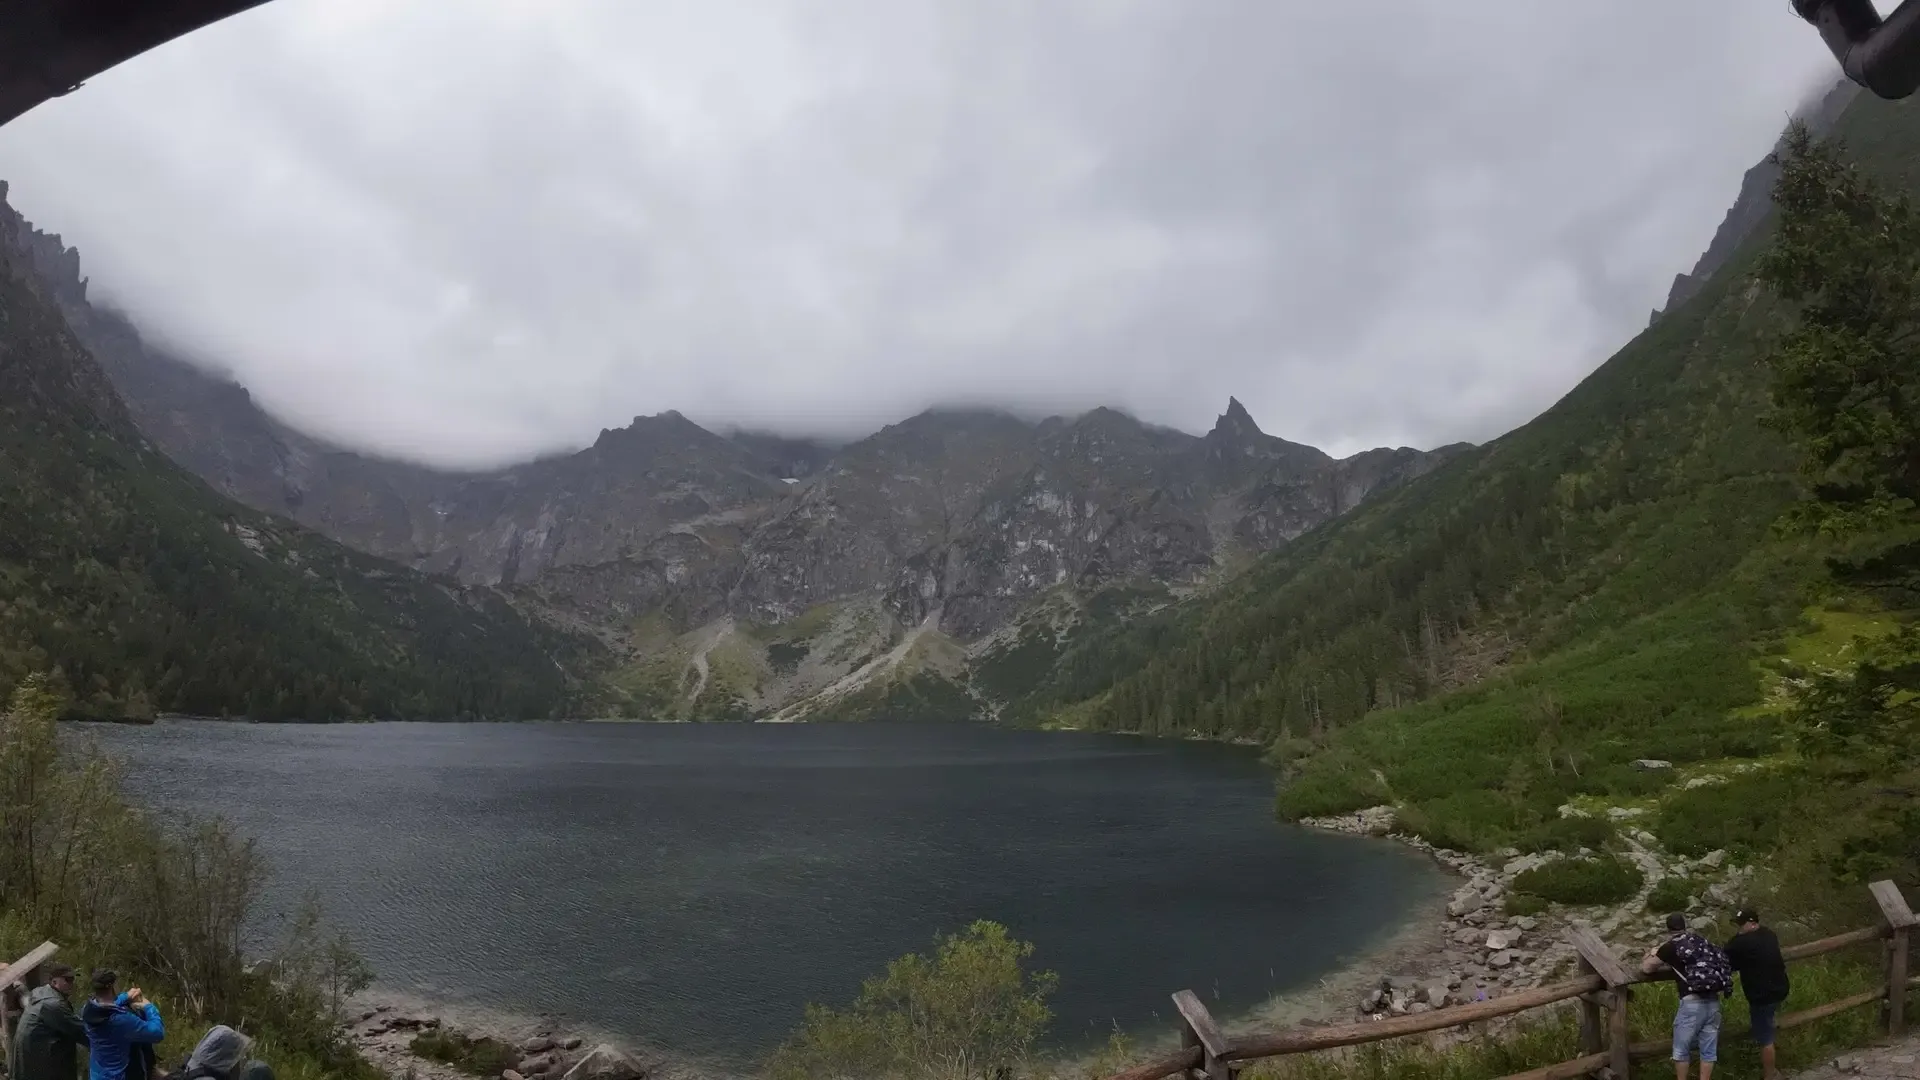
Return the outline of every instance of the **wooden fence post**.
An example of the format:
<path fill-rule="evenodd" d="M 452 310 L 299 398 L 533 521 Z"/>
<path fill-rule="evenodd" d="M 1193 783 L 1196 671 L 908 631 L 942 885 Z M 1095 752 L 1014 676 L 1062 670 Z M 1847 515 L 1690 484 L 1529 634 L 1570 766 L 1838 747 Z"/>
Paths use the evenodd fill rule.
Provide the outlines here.
<path fill-rule="evenodd" d="M 1600 1052 L 1605 1046 L 1605 1029 L 1602 1011 L 1607 999 L 1603 992 L 1582 994 L 1579 999 L 1580 1005 L 1578 1045 L 1580 1056 L 1586 1056 Z M 1583 959 L 1579 969 L 1586 974 L 1594 974 L 1590 966 Z"/>
<path fill-rule="evenodd" d="M 1907 989 L 1907 966 L 1910 930 L 1917 920 L 1899 889 L 1891 879 L 1871 882 L 1870 889 L 1890 930 L 1886 969 L 1886 995 L 1885 1021 L 1889 1035 L 1899 1037 L 1905 1031 L 1904 1011 Z"/>
<path fill-rule="evenodd" d="M 1605 998 L 1609 1015 L 1605 1048 L 1609 1055 L 1609 1067 L 1615 1080 L 1625 1080 L 1629 1077 L 1631 1044 L 1627 1014 L 1632 977 L 1594 930 L 1576 926 L 1569 932 L 1569 940 L 1580 956 L 1582 968 L 1599 976 L 1606 985 Z M 1582 1006 L 1582 1056 L 1600 1050 L 1597 1014 L 1593 1016 L 1595 1040 L 1590 1048 L 1587 1041 L 1587 1010 L 1595 1008 L 1591 1003 Z"/>
<path fill-rule="evenodd" d="M 53 941 L 46 941 L 18 960 L 0 967 L 0 1047 L 10 1046 L 12 1034 L 6 1007 L 6 1000 L 12 987 L 16 984 L 29 985 L 28 979 L 57 953 L 58 947 Z"/>
<path fill-rule="evenodd" d="M 1202 1052 L 1201 1064 L 1194 1074 L 1206 1080 L 1232 1080 L 1233 1070 L 1225 1059 L 1229 1046 L 1210 1014 L 1198 997 L 1189 990 L 1183 990 L 1173 995 L 1173 1002 L 1182 1019 L 1182 1048 L 1198 1046 Z"/>

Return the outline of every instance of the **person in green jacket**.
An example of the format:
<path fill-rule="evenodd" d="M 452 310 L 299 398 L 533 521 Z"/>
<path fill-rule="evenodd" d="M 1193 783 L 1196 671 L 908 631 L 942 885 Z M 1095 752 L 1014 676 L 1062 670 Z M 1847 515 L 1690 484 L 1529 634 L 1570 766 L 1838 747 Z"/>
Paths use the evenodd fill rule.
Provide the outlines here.
<path fill-rule="evenodd" d="M 68 999 L 74 986 L 75 974 L 71 967 L 55 963 L 46 969 L 47 982 L 31 991 L 6 1057 L 9 1080 L 75 1080 L 78 1060 L 77 1051 L 87 1045 L 87 1036 Z"/>

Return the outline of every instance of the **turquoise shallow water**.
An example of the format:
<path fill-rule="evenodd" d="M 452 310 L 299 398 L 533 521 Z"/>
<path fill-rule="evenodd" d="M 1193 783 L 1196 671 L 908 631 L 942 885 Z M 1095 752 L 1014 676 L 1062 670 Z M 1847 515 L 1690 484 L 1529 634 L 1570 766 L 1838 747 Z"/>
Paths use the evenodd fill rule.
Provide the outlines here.
<path fill-rule="evenodd" d="M 846 1002 L 889 961 L 977 918 L 995 919 L 1037 946 L 1033 961 L 1060 973 L 1054 1041 L 1065 1048 L 1102 1040 L 1113 1025 L 1157 1032 L 1170 1023 L 1169 993 L 1188 986 L 1226 1016 L 1327 973 L 1441 889 L 1437 871 L 1396 846 L 1280 826 L 1271 817 L 1272 778 L 1247 751 L 1214 745 L 954 726 L 431 725 L 286 726 L 177 722 L 81 731 L 127 761 L 134 795 L 154 805 L 217 808 L 259 839 L 275 870 L 267 907 L 282 913 L 311 885 L 392 989 L 508 1010 L 559 1014 L 682 1055 L 737 1066 L 767 1050 L 797 1023 L 805 1001 Z"/>

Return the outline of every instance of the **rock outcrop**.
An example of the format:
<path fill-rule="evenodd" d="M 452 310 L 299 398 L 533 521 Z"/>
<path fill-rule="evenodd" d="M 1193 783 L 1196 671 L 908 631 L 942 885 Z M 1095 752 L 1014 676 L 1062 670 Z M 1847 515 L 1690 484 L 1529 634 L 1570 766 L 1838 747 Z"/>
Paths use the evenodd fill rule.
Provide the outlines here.
<path fill-rule="evenodd" d="M 1661 937 L 1661 913 L 1647 911 L 1648 899 L 1656 885 L 1669 878 L 1703 883 L 1705 896 L 1691 901 L 1689 909 L 1708 902 L 1726 909 L 1741 901 L 1750 882 L 1751 868 L 1731 865 L 1726 851 L 1715 851 L 1694 860 L 1666 852 L 1656 838 L 1640 829 L 1621 835 L 1622 855 L 1642 872 L 1642 884 L 1633 896 L 1617 904 L 1584 906 L 1549 905 L 1537 914 L 1511 914 L 1508 899 L 1518 876 L 1559 859 L 1586 856 L 1591 852 L 1523 854 L 1509 847 L 1486 857 L 1438 847 L 1415 836 L 1395 832 L 1395 807 L 1382 805 L 1339 816 L 1301 819 L 1301 826 L 1364 835 L 1389 837 L 1420 850 L 1462 879 L 1446 902 L 1432 947 L 1405 962 L 1411 973 L 1385 975 L 1354 1004 L 1358 1016 L 1378 1018 L 1484 1000 L 1572 976 L 1578 960 L 1567 934 L 1572 927 L 1588 928 L 1614 944 L 1625 962 Z M 1697 929 L 1710 933 L 1717 921 L 1703 910 L 1694 916 Z"/>

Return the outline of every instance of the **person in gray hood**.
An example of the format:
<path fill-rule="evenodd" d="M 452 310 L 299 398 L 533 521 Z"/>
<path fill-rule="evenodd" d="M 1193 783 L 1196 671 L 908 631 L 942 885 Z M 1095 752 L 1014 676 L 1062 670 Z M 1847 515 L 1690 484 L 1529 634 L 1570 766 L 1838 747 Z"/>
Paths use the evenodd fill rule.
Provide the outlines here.
<path fill-rule="evenodd" d="M 75 1015 L 67 996 L 72 990 L 76 975 L 71 967 L 57 963 L 46 970 L 47 982 L 31 991 L 12 1042 L 6 1049 L 6 1065 L 10 1080 L 76 1080 L 78 1049 L 88 1044 L 84 1027 Z"/>
<path fill-rule="evenodd" d="M 216 1025 L 206 1034 L 180 1069 L 168 1075 L 169 1080 L 273 1080 L 272 1070 L 265 1062 L 245 1056 L 253 1040 L 227 1025 Z"/>

